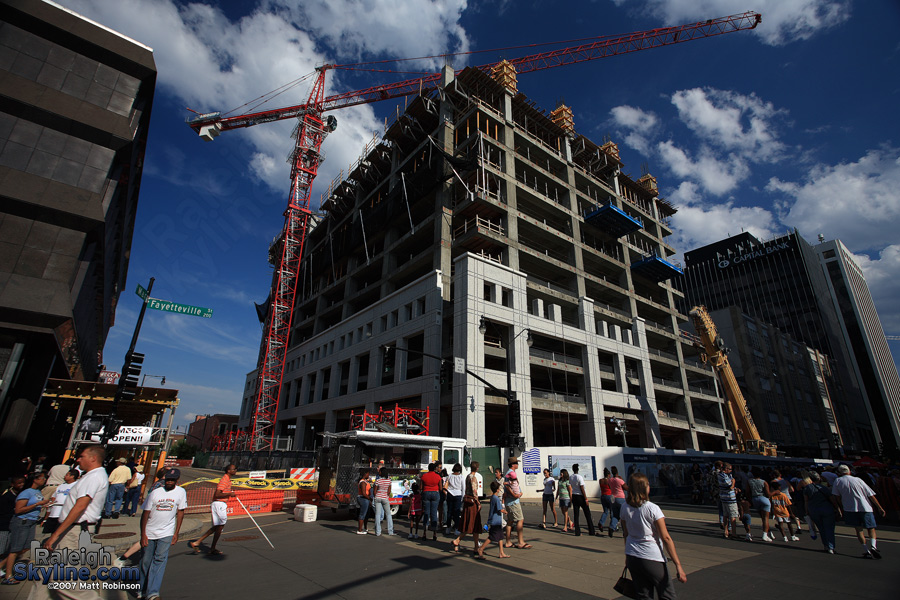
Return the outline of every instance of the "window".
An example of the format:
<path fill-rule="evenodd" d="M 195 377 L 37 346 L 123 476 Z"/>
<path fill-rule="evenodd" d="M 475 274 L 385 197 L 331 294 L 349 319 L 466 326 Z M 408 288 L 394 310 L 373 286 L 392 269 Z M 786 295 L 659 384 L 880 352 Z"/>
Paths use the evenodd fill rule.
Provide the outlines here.
<path fill-rule="evenodd" d="M 443 464 L 451 469 L 453 465 L 457 463 L 461 463 L 460 450 L 458 449 L 444 449 L 443 456 Z"/>
<path fill-rule="evenodd" d="M 501 304 L 505 307 L 509 308 L 513 308 L 512 296 L 512 290 L 506 288 L 502 288 L 501 297 Z"/>

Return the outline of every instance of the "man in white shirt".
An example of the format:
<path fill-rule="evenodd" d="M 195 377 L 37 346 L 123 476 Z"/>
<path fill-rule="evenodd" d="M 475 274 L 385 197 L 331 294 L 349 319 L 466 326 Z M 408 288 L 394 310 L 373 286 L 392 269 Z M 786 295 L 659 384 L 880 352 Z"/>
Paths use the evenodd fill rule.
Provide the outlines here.
<path fill-rule="evenodd" d="M 590 536 L 597 535 L 593 524 L 592 517 L 589 506 L 589 502 L 584 488 L 585 482 L 584 478 L 578 473 L 579 469 L 579 464 L 573 464 L 572 469 L 573 473 L 570 478 L 570 483 L 572 490 L 571 497 L 574 515 L 573 519 L 575 536 L 580 536 L 581 532 L 579 522 L 580 510 L 584 512 L 588 527 Z"/>
<path fill-rule="evenodd" d="M 839 465 L 838 470 L 839 477 L 835 480 L 832 490 L 832 502 L 840 515 L 843 511 L 845 524 L 855 527 L 858 539 L 862 546 L 862 557 L 867 558 L 881 559 L 881 555 L 876 546 L 876 524 L 873 512 L 873 505 L 878 509 L 880 516 L 884 517 L 886 513 L 875 497 L 875 492 L 861 479 L 850 475 L 850 468 L 846 465 Z M 864 530 L 868 530 L 870 541 L 867 547 Z"/>
<path fill-rule="evenodd" d="M 141 580 L 141 595 L 147 600 L 157 600 L 166 566 L 170 548 L 177 543 L 187 503 L 185 490 L 176 484 L 181 475 L 179 469 L 170 469 L 164 476 L 164 485 L 150 492 L 145 500 L 141 517 L 141 544 L 144 549 L 143 557 L 140 564 Z"/>

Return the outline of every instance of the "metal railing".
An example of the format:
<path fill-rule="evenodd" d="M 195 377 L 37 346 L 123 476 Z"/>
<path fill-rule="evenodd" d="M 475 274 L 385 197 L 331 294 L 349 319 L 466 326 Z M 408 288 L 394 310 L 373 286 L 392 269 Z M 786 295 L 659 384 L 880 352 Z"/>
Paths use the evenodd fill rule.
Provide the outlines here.
<path fill-rule="evenodd" d="M 679 413 L 676 413 L 662 410 L 658 410 L 658 416 L 662 417 L 681 421 L 688 422 L 688 417 Z"/>
<path fill-rule="evenodd" d="M 648 352 L 651 354 L 653 354 L 676 361 L 678 360 L 677 355 L 667 352 L 649 347 Z"/>
<path fill-rule="evenodd" d="M 468 220 L 454 230 L 454 239 L 463 235 L 471 229 L 473 230 L 482 229 L 487 230 L 501 236 L 505 235 L 503 227 L 488 220 L 476 215 L 475 217 Z"/>
<path fill-rule="evenodd" d="M 652 377 L 652 381 L 657 384 L 664 385 L 675 388 L 681 389 L 682 383 L 674 380 L 666 379 L 658 377 Z"/>
<path fill-rule="evenodd" d="M 562 394 L 548 390 L 544 390 L 532 388 L 531 393 L 531 397 L 555 401 L 566 402 L 578 404 L 585 404 L 584 398 L 577 395 Z"/>
<path fill-rule="evenodd" d="M 580 367 L 584 366 L 581 358 L 542 349 L 532 347 L 529 351 L 530 356 L 543 359 Z"/>

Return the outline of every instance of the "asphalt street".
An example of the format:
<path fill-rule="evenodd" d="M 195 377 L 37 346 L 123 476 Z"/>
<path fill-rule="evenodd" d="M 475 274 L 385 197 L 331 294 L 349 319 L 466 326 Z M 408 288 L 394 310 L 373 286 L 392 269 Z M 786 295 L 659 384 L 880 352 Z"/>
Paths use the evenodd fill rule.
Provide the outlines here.
<path fill-rule="evenodd" d="M 466 541 L 460 554 L 453 553 L 450 539 L 440 535 L 437 542 L 407 539 L 407 520 L 399 519 L 401 537 L 355 536 L 355 523 L 323 514 L 315 523 L 300 523 L 284 513 L 256 517 L 275 546 L 273 551 L 248 519 L 231 519 L 220 544 L 225 556 L 191 555 L 185 542 L 172 550 L 162 591 L 166 600 L 209 594 L 220 600 L 259 598 L 310 600 L 332 598 L 367 599 L 389 595 L 424 594 L 433 599 L 580 598 L 617 598 L 612 588 L 624 565 L 624 546 L 622 538 L 577 536 L 535 527 L 540 521 L 540 506 L 526 503 L 526 540 L 535 546 L 527 550 L 510 549 L 511 559 L 499 560 L 496 545 L 489 547 L 487 562 L 471 558 L 471 541 Z M 859 546 L 848 529 L 839 528 L 838 555 L 825 555 L 820 543 L 803 534 L 801 542 L 786 544 L 724 540 L 710 510 L 662 505 L 689 582 L 675 585 L 680 597 L 702 599 L 755 598 L 796 593 L 822 600 L 856 598 L 873 600 L 897 598 L 900 587 L 900 536 L 896 530 L 883 531 L 879 545 L 883 560 L 864 560 L 858 556 Z M 759 523 L 753 529 L 758 538 Z"/>

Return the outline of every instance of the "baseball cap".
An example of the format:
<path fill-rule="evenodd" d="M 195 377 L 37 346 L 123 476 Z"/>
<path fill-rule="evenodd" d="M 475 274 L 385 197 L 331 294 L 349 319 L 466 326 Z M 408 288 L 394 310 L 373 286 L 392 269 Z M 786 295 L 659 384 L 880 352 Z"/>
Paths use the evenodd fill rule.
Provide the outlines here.
<path fill-rule="evenodd" d="M 180 479 L 180 469 L 170 469 L 165 473 L 164 478 L 166 480 L 176 480 Z"/>
<path fill-rule="evenodd" d="M 122 463 L 126 463 L 127 461 L 128 460 L 124 457 L 121 457 L 117 459 L 117 462 Z"/>
<path fill-rule="evenodd" d="M 136 464 L 135 469 L 137 472 L 143 472 L 144 468 L 144 466 L 142 465 L 137 465 Z"/>

